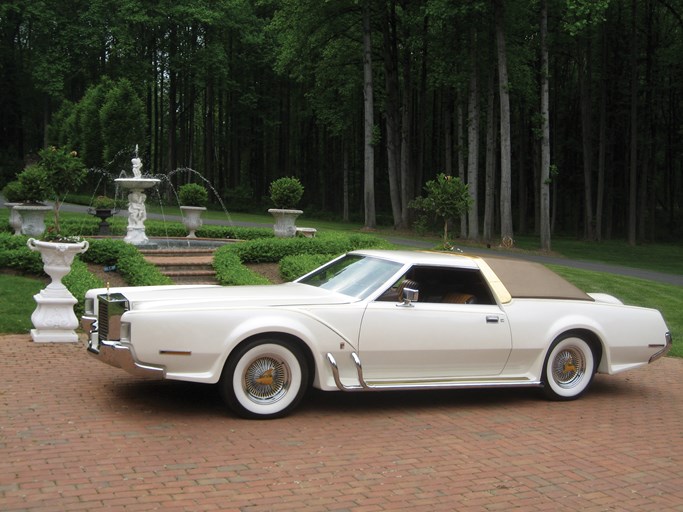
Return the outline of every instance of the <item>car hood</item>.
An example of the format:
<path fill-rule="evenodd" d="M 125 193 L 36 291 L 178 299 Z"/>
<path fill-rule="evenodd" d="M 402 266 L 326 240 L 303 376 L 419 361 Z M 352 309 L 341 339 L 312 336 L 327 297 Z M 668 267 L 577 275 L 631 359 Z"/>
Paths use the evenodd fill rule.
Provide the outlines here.
<path fill-rule="evenodd" d="M 324 305 L 348 303 L 357 300 L 348 296 L 312 286 L 298 283 L 287 283 L 276 285 L 238 286 L 174 286 L 132 287 L 112 289 L 108 293 L 120 293 L 129 301 L 131 310 L 155 310 L 185 308 L 213 308 L 220 307 L 271 306 Z M 99 293 L 107 293 L 106 289 Z"/>

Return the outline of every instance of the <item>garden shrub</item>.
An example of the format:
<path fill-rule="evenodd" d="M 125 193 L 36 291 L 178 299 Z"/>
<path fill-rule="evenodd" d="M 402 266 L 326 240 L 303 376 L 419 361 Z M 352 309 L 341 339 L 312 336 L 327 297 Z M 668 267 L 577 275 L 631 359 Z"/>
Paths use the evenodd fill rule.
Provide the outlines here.
<path fill-rule="evenodd" d="M 42 260 L 39 253 L 29 249 L 27 245 L 28 236 L 15 236 L 4 232 L 0 234 L 0 268 L 10 268 L 21 272 L 44 276 Z"/>
<path fill-rule="evenodd" d="M 339 254 L 357 249 L 386 247 L 387 243 L 378 237 L 362 234 L 329 233 L 321 233 L 313 238 L 280 238 L 251 240 L 238 245 L 235 249 L 243 262 L 279 262 L 284 256 L 303 254 Z"/>
<path fill-rule="evenodd" d="M 304 187 L 298 179 L 294 177 L 283 177 L 272 181 L 269 187 L 270 198 L 277 209 L 291 209 L 295 208 L 301 199 L 304 191 Z"/>
<path fill-rule="evenodd" d="M 89 251 L 80 256 L 86 261 L 102 265 L 116 265 L 117 269 L 130 286 L 140 286 L 172 284 L 172 280 L 163 274 L 154 264 L 147 262 L 136 247 L 120 240 L 110 239 L 91 239 Z"/>
<path fill-rule="evenodd" d="M 77 258 L 75 258 L 70 271 L 62 280 L 63 283 L 72 294 L 79 302 L 73 307 L 77 317 L 81 317 L 84 312 L 84 298 L 87 291 L 94 288 L 100 288 L 104 286 L 102 280 L 90 273 L 85 263 Z"/>
<path fill-rule="evenodd" d="M 300 266 L 295 262 L 285 263 L 285 273 L 280 269 L 281 274 L 285 280 L 291 280 L 298 277 L 338 255 L 355 249 L 388 247 L 388 243 L 379 237 L 363 234 L 329 233 L 322 233 L 314 238 L 270 238 L 250 240 L 239 244 L 226 245 L 214 252 L 214 265 L 219 283 L 223 285 L 234 284 L 257 284 L 250 276 L 257 275 L 244 267 L 243 263 L 276 263 L 290 256 L 301 257 L 302 261 Z M 316 258 L 307 259 L 304 255 L 316 255 Z"/>
<path fill-rule="evenodd" d="M 206 207 L 208 200 L 208 193 L 205 187 L 196 183 L 188 183 L 181 186 L 178 191 L 179 200 L 181 205 L 185 206 Z"/>
<path fill-rule="evenodd" d="M 269 284 L 268 280 L 244 266 L 238 255 L 233 249 L 234 246 L 227 245 L 217 250 L 214 254 L 213 265 L 216 275 L 216 279 L 222 285 L 254 285 Z"/>
<path fill-rule="evenodd" d="M 285 256 L 280 262 L 279 266 L 280 274 L 285 281 L 292 281 L 308 273 L 337 256 L 336 254 L 303 254 L 305 255 Z"/>

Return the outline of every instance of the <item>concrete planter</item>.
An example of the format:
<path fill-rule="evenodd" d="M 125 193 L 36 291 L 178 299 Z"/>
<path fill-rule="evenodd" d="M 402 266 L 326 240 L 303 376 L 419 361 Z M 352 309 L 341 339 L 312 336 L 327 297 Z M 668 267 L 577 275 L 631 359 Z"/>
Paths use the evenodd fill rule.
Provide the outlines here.
<path fill-rule="evenodd" d="M 275 236 L 284 238 L 287 237 L 294 237 L 296 234 L 296 218 L 304 212 L 302 210 L 288 209 L 269 209 L 268 212 L 275 218 L 274 230 Z"/>
<path fill-rule="evenodd" d="M 183 222 L 188 232 L 187 238 L 196 238 L 195 231 L 201 228 L 203 224 L 201 217 L 202 213 L 207 210 L 205 207 L 189 206 L 180 206 L 183 218 Z"/>
<path fill-rule="evenodd" d="M 21 204 L 13 208 L 21 217 L 21 234 L 35 237 L 39 237 L 46 231 L 45 220 L 45 216 L 47 212 L 52 210 L 52 206 Z"/>
<path fill-rule="evenodd" d="M 45 242 L 30 238 L 27 242 L 29 249 L 40 252 L 46 274 L 51 278 L 51 283 L 38 294 L 34 295 L 37 306 L 32 315 L 31 320 L 35 328 L 31 330 L 31 336 L 34 342 L 77 342 L 78 338 L 75 330 L 79 324 L 72 307 L 78 302 L 60 280 L 70 272 L 73 260 L 76 255 L 87 251 L 89 245 L 87 241 L 76 243 Z"/>
<path fill-rule="evenodd" d="M 9 224 L 14 231 L 14 235 L 20 235 L 21 233 L 22 220 L 21 216 L 18 211 L 13 208 L 22 204 L 22 203 L 6 202 L 3 204 L 8 208 L 9 212 Z"/>

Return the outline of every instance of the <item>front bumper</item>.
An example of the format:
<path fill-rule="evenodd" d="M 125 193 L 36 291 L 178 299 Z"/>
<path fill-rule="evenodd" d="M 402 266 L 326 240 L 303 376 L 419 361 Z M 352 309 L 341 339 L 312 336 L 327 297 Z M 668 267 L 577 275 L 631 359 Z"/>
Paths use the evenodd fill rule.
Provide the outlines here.
<path fill-rule="evenodd" d="M 137 360 L 133 347 L 129 344 L 118 341 L 97 340 L 97 333 L 94 334 L 93 338 L 89 341 L 87 349 L 89 354 L 102 362 L 115 367 L 120 368 L 135 376 L 149 378 L 159 380 L 165 378 L 166 371 L 165 367 L 145 364 Z"/>

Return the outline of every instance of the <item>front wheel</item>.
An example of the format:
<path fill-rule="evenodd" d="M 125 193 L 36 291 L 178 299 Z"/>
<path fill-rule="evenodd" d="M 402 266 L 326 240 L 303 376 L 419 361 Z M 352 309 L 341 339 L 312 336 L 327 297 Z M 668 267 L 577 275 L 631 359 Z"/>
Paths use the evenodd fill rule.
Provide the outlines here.
<path fill-rule="evenodd" d="M 583 339 L 575 335 L 567 335 L 556 340 L 552 345 L 546 357 L 543 372 L 544 393 L 549 398 L 555 400 L 572 400 L 577 398 L 588 388 L 595 372 L 595 360 L 593 352 L 589 344 Z"/>
<path fill-rule="evenodd" d="M 276 339 L 261 339 L 249 342 L 231 355 L 224 369 L 219 385 L 224 400 L 235 413 L 246 418 L 270 419 L 285 416 L 297 405 L 305 393 L 308 380 L 308 370 L 306 361 L 300 349 L 292 343 Z"/>

